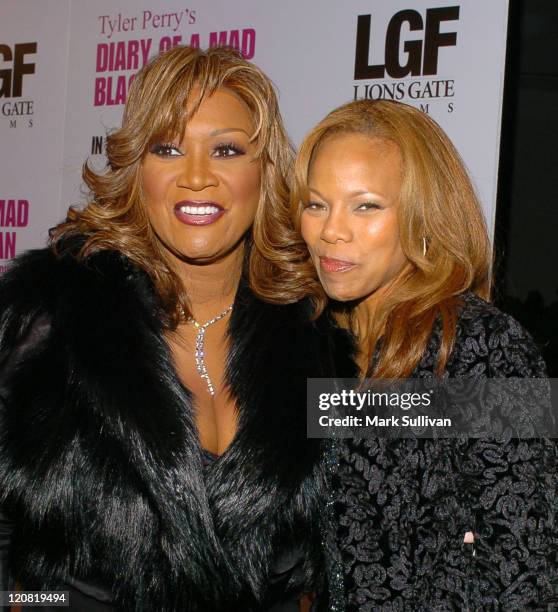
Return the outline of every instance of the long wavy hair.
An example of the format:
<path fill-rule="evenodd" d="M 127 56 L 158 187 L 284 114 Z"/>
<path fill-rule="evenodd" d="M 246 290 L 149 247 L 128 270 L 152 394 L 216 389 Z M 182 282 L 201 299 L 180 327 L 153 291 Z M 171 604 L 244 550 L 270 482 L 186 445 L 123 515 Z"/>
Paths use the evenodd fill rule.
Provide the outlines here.
<path fill-rule="evenodd" d="M 203 100 L 220 88 L 228 88 L 243 100 L 253 115 L 255 131 L 252 137 L 261 166 L 261 194 L 251 235 L 246 240 L 248 248 L 247 260 L 249 281 L 256 294 L 268 301 L 279 303 L 293 302 L 301 298 L 305 292 L 304 281 L 296 272 L 289 246 L 295 238 L 289 219 L 289 184 L 294 154 L 283 125 L 273 84 L 259 68 L 247 61 L 236 51 L 227 47 L 217 47 L 205 51 L 180 45 L 155 57 L 139 71 L 131 86 L 124 112 L 121 128 L 109 133 L 106 140 L 107 168 L 101 172 L 96 171 L 86 162 L 83 168 L 83 179 L 90 192 L 90 201 L 84 209 L 70 207 L 66 220 L 51 232 L 51 244 L 55 250 L 60 249 L 66 237 L 73 235 L 86 236 L 77 258 L 84 259 L 101 250 L 118 251 L 149 274 L 168 317 L 168 327 L 175 327 L 185 313 L 189 313 L 188 298 L 180 281 L 168 264 L 163 248 L 156 239 L 147 217 L 140 176 L 142 161 L 151 144 L 160 139 L 181 137 L 189 117 L 194 114 Z"/>
<path fill-rule="evenodd" d="M 491 249 L 481 208 L 463 161 L 445 133 L 428 115 L 406 104 L 381 100 L 360 100 L 343 105 L 326 116 L 305 138 L 295 162 L 294 185 L 291 196 L 291 217 L 298 231 L 304 203 L 309 200 L 308 177 L 313 159 L 324 141 L 342 134 L 356 133 L 393 142 L 397 145 L 403 160 L 398 215 L 401 246 L 408 261 L 389 289 L 368 329 L 357 329 L 354 312 L 341 318 L 357 335 L 368 358 L 367 376 L 394 378 L 409 376 L 418 364 L 424 352 L 436 321 L 441 322 L 441 343 L 438 356 L 437 373 L 442 374 L 454 343 L 461 292 L 470 291 L 488 300 L 490 289 Z M 326 299 L 318 282 L 314 267 L 307 254 L 303 269 L 318 311 L 324 307 Z"/>

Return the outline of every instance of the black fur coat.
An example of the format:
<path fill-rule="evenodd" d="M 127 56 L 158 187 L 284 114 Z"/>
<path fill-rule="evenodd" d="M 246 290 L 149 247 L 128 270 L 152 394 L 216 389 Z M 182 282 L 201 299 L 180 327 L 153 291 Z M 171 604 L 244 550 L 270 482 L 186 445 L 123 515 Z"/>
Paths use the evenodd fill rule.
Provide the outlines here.
<path fill-rule="evenodd" d="M 352 373 L 350 341 L 325 318 L 308 323 L 308 305 L 275 306 L 258 301 L 246 287 L 239 289 L 229 326 L 231 346 L 226 376 L 239 410 L 239 430 L 233 443 L 204 476 L 190 393 L 177 377 L 164 335 L 160 308 L 148 277 L 118 253 L 97 253 L 84 265 L 68 254 L 57 259 L 48 248 L 23 255 L 0 281 L 0 502 L 15 522 L 8 560 L 12 575 L 28 590 L 61 587 L 68 577 L 109 588 L 120 610 L 173 611 L 266 610 L 269 569 L 285 547 L 300 547 L 303 563 L 300 579 L 289 586 L 293 593 L 315 589 L 323 579 L 319 518 L 323 512 L 326 471 L 323 464 L 323 442 L 306 438 L 306 378 Z"/>

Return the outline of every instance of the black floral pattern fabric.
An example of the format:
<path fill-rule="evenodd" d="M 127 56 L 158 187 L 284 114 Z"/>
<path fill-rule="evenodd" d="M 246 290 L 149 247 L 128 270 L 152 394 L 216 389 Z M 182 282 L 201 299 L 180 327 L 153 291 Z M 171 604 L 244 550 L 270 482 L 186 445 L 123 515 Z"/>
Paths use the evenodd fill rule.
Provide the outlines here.
<path fill-rule="evenodd" d="M 513 439 L 374 439 L 349 439 L 335 443 L 340 457 L 333 479 L 337 551 L 343 573 L 346 611 L 545 610 L 554 602 L 558 572 L 558 540 L 555 521 L 557 506 L 557 454 L 555 440 L 537 438 Z M 464 294 L 455 344 L 445 375 L 451 377 L 545 377 L 545 366 L 531 338 L 515 320 L 472 294 Z M 440 331 L 434 330 L 427 350 L 413 376 L 434 376 Z M 463 544 L 465 532 L 475 532 L 475 544 Z"/>

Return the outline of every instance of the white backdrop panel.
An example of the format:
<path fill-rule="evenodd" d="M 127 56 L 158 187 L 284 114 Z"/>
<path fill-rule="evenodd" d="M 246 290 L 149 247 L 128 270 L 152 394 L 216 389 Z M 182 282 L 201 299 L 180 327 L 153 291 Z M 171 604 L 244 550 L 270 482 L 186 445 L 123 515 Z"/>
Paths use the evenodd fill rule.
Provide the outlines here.
<path fill-rule="evenodd" d="M 482 201 L 491 233 L 494 223 L 500 123 L 507 25 L 507 0 L 353 0 L 346 2 L 315 0 L 236 0 L 192 0 L 188 4 L 178 0 L 1 0 L 0 43 L 13 47 L 19 43 L 37 41 L 38 54 L 25 56 L 25 61 L 37 64 L 35 74 L 23 74 L 23 100 L 34 101 L 33 128 L 26 127 L 24 117 L 11 129 L 9 117 L 0 116 L 1 147 L 4 159 L 0 172 L 0 200 L 18 199 L 29 201 L 29 225 L 17 228 L 17 251 L 44 243 L 47 228 L 63 216 L 69 204 L 85 202 L 80 175 L 82 164 L 89 157 L 102 167 L 105 131 L 119 125 L 130 76 L 162 47 L 179 43 L 206 46 L 220 42 L 236 45 L 267 72 L 277 86 L 283 115 L 291 138 L 297 145 L 305 133 L 332 108 L 355 97 L 390 97 L 416 105 L 436 119 L 449 134 L 467 164 Z M 11 66 L 0 53 L 0 71 Z M 59 159 L 63 149 L 63 171 Z M 61 197 L 58 188 L 63 174 Z"/>
<path fill-rule="evenodd" d="M 2 154 L 0 166 L 0 273 L 14 254 L 45 243 L 48 228 L 56 224 L 60 217 L 60 193 L 61 189 L 66 77 L 67 72 L 69 0 L 0 0 L 0 150 Z"/>

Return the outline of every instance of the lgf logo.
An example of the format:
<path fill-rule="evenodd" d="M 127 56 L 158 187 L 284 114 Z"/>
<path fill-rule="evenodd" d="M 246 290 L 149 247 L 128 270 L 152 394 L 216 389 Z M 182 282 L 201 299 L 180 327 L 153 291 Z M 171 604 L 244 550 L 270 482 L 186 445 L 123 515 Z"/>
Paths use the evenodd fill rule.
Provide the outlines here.
<path fill-rule="evenodd" d="M 355 66 L 355 80 L 384 78 L 386 73 L 393 78 L 401 78 L 408 75 L 419 76 L 433 75 L 437 74 L 439 47 L 456 46 L 456 32 L 440 33 L 440 24 L 445 21 L 454 21 L 459 19 L 459 6 L 427 9 L 425 21 L 416 10 L 403 10 L 394 14 L 388 25 L 385 42 L 385 64 L 369 65 L 369 54 L 371 38 L 371 15 L 358 15 L 356 43 Z M 424 31 L 423 40 L 406 40 L 403 45 L 403 50 L 406 54 L 406 60 L 405 64 L 400 64 L 401 34 L 403 24 L 407 24 L 410 31 Z"/>
<path fill-rule="evenodd" d="M 15 44 L 13 51 L 8 45 L 0 44 L 0 57 L 6 62 L 13 62 L 13 68 L 0 69 L 0 97 L 13 98 L 22 96 L 23 84 L 23 79 L 24 75 L 30 75 L 35 73 L 35 63 L 25 62 L 25 55 L 36 54 L 37 50 L 37 42 L 25 43 Z"/>

